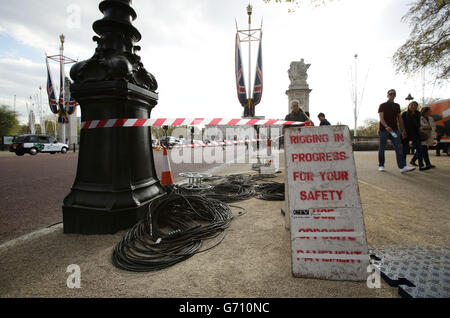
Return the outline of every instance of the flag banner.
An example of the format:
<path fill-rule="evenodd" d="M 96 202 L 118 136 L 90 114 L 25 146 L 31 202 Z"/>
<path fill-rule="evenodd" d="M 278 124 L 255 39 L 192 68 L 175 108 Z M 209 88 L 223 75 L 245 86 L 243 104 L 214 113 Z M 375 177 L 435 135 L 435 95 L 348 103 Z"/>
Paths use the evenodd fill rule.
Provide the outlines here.
<path fill-rule="evenodd" d="M 70 98 L 67 109 L 67 115 L 72 115 L 76 110 L 77 103 L 71 96 Z"/>
<path fill-rule="evenodd" d="M 46 58 L 47 74 L 47 91 L 49 103 L 49 106 L 52 113 L 57 114 L 58 112 L 58 102 L 57 102 L 55 93 L 49 67 L 48 58 Z"/>
<path fill-rule="evenodd" d="M 246 90 L 244 78 L 243 66 L 242 62 L 239 33 L 236 33 L 235 48 L 235 68 L 236 82 L 238 98 L 241 105 L 245 107 L 248 103 L 247 95 Z"/>
<path fill-rule="evenodd" d="M 65 103 L 64 96 L 64 64 L 62 60 L 60 60 L 60 87 L 59 104 L 58 102 L 59 106 L 60 115 L 65 115 L 66 113 Z"/>
<path fill-rule="evenodd" d="M 62 124 L 65 124 L 69 123 L 69 117 L 68 119 L 67 115 L 63 114 L 61 115 L 59 115 L 58 118 L 58 122 Z"/>
<path fill-rule="evenodd" d="M 253 107 L 259 104 L 261 100 L 262 96 L 263 86 L 263 78 L 262 51 L 262 31 L 261 33 L 259 45 L 257 62 L 255 74 L 255 76 L 252 99 L 252 105 Z"/>

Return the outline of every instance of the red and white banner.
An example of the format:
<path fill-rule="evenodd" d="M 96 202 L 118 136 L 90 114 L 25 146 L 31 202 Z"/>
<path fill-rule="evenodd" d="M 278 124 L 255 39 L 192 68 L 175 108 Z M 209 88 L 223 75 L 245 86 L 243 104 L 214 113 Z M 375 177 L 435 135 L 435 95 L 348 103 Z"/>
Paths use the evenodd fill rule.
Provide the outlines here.
<path fill-rule="evenodd" d="M 174 126 L 188 126 L 199 125 L 222 126 L 238 126 L 269 125 L 274 126 L 296 125 L 307 126 L 314 125 L 310 122 L 303 122 L 276 120 L 254 119 L 238 119 L 216 118 L 143 118 L 139 119 L 111 119 L 86 121 L 81 123 L 81 129 L 109 128 L 116 127 L 151 127 Z"/>

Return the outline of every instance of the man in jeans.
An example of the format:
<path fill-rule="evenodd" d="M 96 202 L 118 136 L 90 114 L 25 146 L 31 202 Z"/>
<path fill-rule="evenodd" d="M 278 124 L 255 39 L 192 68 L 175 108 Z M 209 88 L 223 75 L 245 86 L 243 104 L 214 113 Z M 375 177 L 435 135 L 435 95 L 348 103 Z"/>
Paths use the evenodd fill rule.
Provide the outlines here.
<path fill-rule="evenodd" d="M 391 139 L 395 150 L 397 164 L 401 172 L 408 172 L 416 169 L 406 165 L 406 161 L 403 155 L 402 145 L 400 133 L 398 125 L 399 123 L 402 130 L 402 136 L 404 139 L 407 137 L 402 118 L 400 114 L 400 108 L 399 104 L 393 102 L 396 96 L 396 91 L 392 89 L 387 93 L 388 101 L 380 105 L 378 111 L 380 120 L 379 127 L 379 171 L 384 171 L 385 155 L 385 150 L 387 139 Z"/>

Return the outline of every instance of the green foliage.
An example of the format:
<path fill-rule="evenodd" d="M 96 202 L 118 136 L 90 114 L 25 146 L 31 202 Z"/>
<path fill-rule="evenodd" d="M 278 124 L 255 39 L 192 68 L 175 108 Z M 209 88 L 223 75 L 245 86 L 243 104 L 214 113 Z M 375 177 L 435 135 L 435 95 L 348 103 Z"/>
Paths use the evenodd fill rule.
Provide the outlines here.
<path fill-rule="evenodd" d="M 1 107 L 0 105 L 0 136 L 15 135 L 16 135 L 20 128 L 19 123 L 17 116 L 18 114 L 14 111 L 10 109 L 6 105 L 2 105 Z"/>
<path fill-rule="evenodd" d="M 379 121 L 375 119 L 368 119 L 364 122 L 363 126 L 359 126 L 357 131 L 357 135 L 360 136 L 367 137 L 371 137 L 378 136 L 379 125 Z"/>
<path fill-rule="evenodd" d="M 29 125 L 20 125 L 18 130 L 16 134 L 17 135 L 28 134 L 32 133 L 31 132 Z"/>
<path fill-rule="evenodd" d="M 449 78 L 450 72 L 450 13 L 450 0 L 417 0 L 410 8 L 406 14 L 402 19 L 403 22 L 409 22 L 412 28 L 409 39 L 395 52 L 393 59 L 397 72 L 401 72 L 406 74 L 415 73 L 425 68 L 432 72 L 437 80 L 445 80 Z"/>

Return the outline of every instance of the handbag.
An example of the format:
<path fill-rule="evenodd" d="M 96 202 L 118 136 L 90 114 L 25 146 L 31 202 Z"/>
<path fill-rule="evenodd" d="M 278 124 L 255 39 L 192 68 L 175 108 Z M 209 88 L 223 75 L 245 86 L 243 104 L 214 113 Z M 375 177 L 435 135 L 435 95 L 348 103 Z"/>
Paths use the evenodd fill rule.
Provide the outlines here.
<path fill-rule="evenodd" d="M 419 135 L 420 141 L 427 141 L 429 137 L 429 135 L 425 132 L 419 131 Z M 427 117 L 424 117 L 426 120 L 428 124 L 429 127 L 429 121 Z"/>
<path fill-rule="evenodd" d="M 428 134 L 424 132 L 419 132 L 419 135 L 420 141 L 426 141 L 428 138 Z"/>

